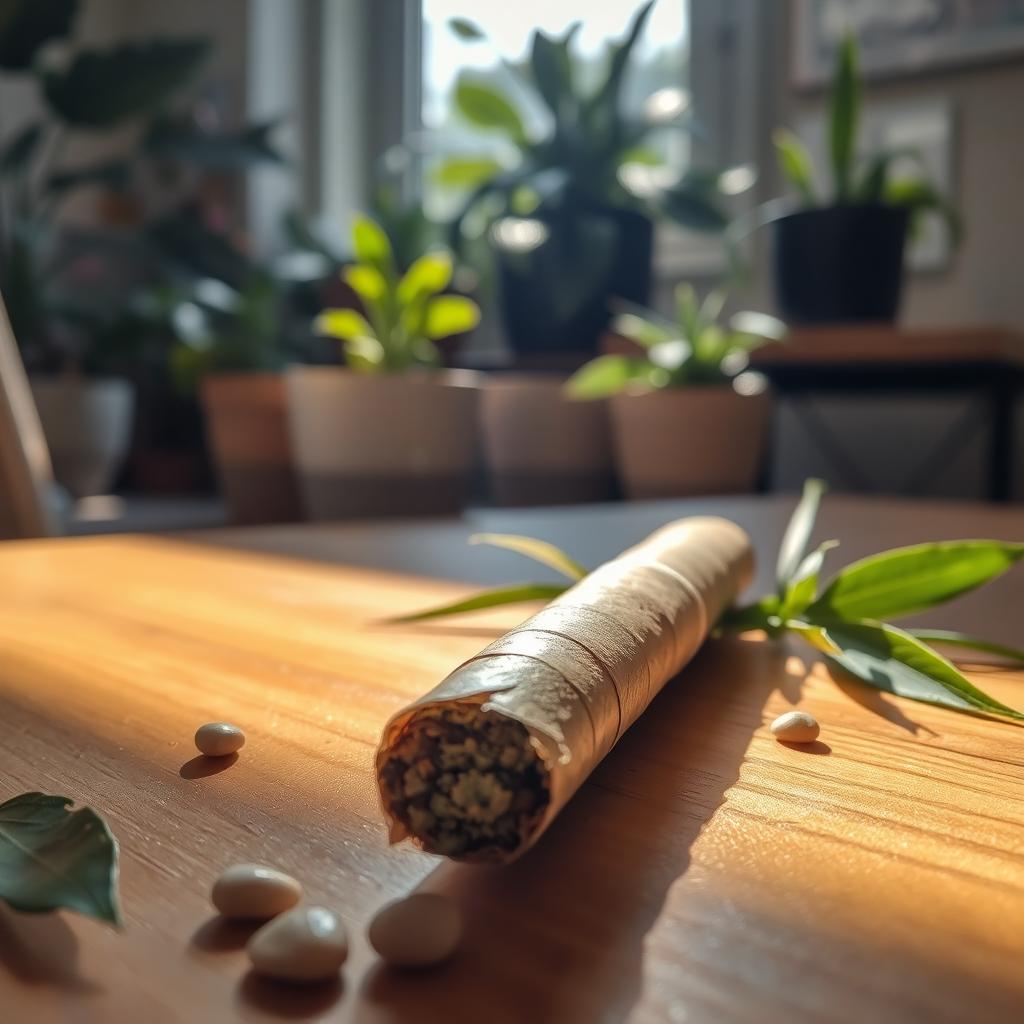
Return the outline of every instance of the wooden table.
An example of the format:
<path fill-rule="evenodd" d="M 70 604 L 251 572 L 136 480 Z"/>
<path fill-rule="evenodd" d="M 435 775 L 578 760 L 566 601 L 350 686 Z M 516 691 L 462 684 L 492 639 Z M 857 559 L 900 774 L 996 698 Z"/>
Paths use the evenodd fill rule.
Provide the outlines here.
<path fill-rule="evenodd" d="M 481 516 L 473 523 L 235 531 L 174 539 L 110 537 L 0 545 L 0 799 L 33 788 L 72 796 L 105 812 L 122 847 L 123 934 L 70 914 L 23 916 L 0 906 L 0 1018 L 5 1024 L 323 1019 L 369 1022 L 548 1022 L 1020 1021 L 1024 1004 L 1024 729 L 902 701 L 829 675 L 806 648 L 743 639 L 712 643 L 618 745 L 534 851 L 509 869 L 459 867 L 385 842 L 370 770 L 375 741 L 385 717 L 522 615 L 514 609 L 432 625 L 387 627 L 380 617 L 466 591 L 465 585 L 399 574 L 400 562 L 430 574 L 430 559 L 444 558 L 447 574 L 517 577 L 514 555 L 474 550 L 453 567 L 449 561 L 471 527 L 522 529 L 561 541 L 591 563 L 683 510 L 717 508 L 753 530 L 766 579 L 790 501 L 739 500 Z M 339 909 L 351 928 L 353 950 L 341 985 L 294 991 L 248 974 L 242 945 L 248 932 L 213 918 L 206 894 L 219 869 L 235 860 L 268 861 L 301 877 L 311 898 Z M 1024 534 L 1020 511 L 828 500 L 819 534 L 840 536 L 846 558 L 888 544 L 932 537 Z M 448 893 L 466 914 L 467 938 L 456 958 L 441 970 L 404 975 L 381 968 L 366 945 L 363 928 L 381 902 L 420 887 Z M 933 620 L 1019 642 L 1024 572 L 1016 572 Z M 236 762 L 220 770 L 195 758 L 190 736 L 199 723 L 221 717 L 243 724 L 249 741 Z M 823 722 L 822 743 L 810 753 L 772 742 L 765 723 L 796 704 Z M 1024 674 L 979 667 L 974 673 L 997 697 L 1024 706 Z M 339 565 L 337 561 L 387 563 L 388 571 Z"/>

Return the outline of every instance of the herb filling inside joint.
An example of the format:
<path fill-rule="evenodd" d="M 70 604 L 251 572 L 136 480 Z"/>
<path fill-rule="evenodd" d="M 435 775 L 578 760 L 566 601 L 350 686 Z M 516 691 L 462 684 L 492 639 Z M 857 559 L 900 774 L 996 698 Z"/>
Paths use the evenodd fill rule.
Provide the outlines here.
<path fill-rule="evenodd" d="M 385 797 L 391 813 L 419 840 L 426 851 L 451 856 L 508 852 L 519 846 L 535 830 L 549 801 L 549 775 L 524 725 L 502 715 L 481 710 L 480 705 L 458 705 L 423 709 L 409 721 L 382 770 Z"/>

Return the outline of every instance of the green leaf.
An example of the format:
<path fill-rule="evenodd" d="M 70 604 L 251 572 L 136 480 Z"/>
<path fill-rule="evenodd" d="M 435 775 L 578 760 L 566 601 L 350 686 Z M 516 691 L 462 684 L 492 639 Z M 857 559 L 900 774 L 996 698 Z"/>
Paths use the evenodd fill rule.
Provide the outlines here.
<path fill-rule="evenodd" d="M 570 585 L 552 584 L 526 584 L 498 588 L 482 592 L 470 598 L 407 615 L 387 620 L 393 623 L 406 623 L 426 620 L 501 606 L 539 600 L 549 600 L 565 592 Z"/>
<path fill-rule="evenodd" d="M 674 340 L 678 337 L 678 331 L 660 323 L 655 322 L 648 318 L 632 313 L 625 313 L 615 317 L 611 325 L 611 330 L 616 333 L 635 342 L 643 347 L 648 348 Z"/>
<path fill-rule="evenodd" d="M 825 486 L 821 480 L 811 478 L 805 481 L 802 496 L 788 524 L 780 546 L 776 570 L 777 587 L 780 598 L 785 594 L 788 584 L 796 574 L 804 558 L 805 551 L 812 532 Z"/>
<path fill-rule="evenodd" d="M 368 373 L 378 372 L 385 368 L 387 357 L 384 348 L 376 337 L 369 335 L 362 335 L 344 340 L 344 351 L 346 363 L 350 368 L 359 372 Z"/>
<path fill-rule="evenodd" d="M 908 633 L 920 641 L 930 644 L 939 644 L 969 649 L 995 655 L 1013 662 L 1024 664 L 1024 649 L 1016 648 L 955 631 L 927 629 L 907 629 Z"/>
<path fill-rule="evenodd" d="M 789 129 L 779 129 L 774 133 L 773 140 L 778 156 L 780 168 L 796 190 L 803 201 L 810 205 L 814 205 L 816 200 L 813 177 L 813 166 L 809 152 L 803 142 Z"/>
<path fill-rule="evenodd" d="M 930 184 L 919 179 L 901 178 L 886 182 L 882 200 L 890 205 L 906 207 L 910 212 L 912 233 L 921 214 L 928 212 L 936 212 L 943 218 L 950 234 L 951 242 L 955 245 L 960 242 L 963 232 L 962 225 L 958 213 L 946 199 Z"/>
<path fill-rule="evenodd" d="M 815 599 L 822 567 L 827 553 L 839 545 L 837 540 L 824 541 L 815 551 L 805 557 L 787 586 L 779 614 L 782 619 L 789 619 L 800 615 Z"/>
<path fill-rule="evenodd" d="M 643 361 L 620 355 L 604 355 L 591 360 L 572 375 L 566 383 L 565 388 L 566 393 L 570 398 L 584 400 L 605 398 L 623 391 L 631 382 L 638 380 L 642 372 Z"/>
<path fill-rule="evenodd" d="M 428 338 L 435 340 L 470 331 L 478 324 L 480 317 L 479 307 L 471 299 L 460 296 L 442 296 L 431 300 L 427 306 L 423 330 Z"/>
<path fill-rule="evenodd" d="M 503 132 L 519 145 L 525 141 L 525 130 L 520 114 L 510 100 L 491 85 L 481 80 L 475 80 L 463 74 L 456 83 L 454 98 L 456 108 L 463 117 L 478 128 Z"/>
<path fill-rule="evenodd" d="M 729 325 L 733 331 L 763 339 L 776 340 L 782 340 L 788 333 L 788 327 L 784 322 L 768 314 L 756 311 L 739 311 L 730 318 Z"/>
<path fill-rule="evenodd" d="M 622 40 L 618 43 L 612 45 L 608 73 L 594 97 L 593 106 L 599 108 L 603 107 L 617 114 L 621 84 L 633 50 L 641 35 L 654 5 L 655 0 L 648 0 L 635 14 Z"/>
<path fill-rule="evenodd" d="M 247 125 L 238 131 L 214 133 L 202 130 L 190 119 L 161 117 L 154 120 L 143 138 L 142 150 L 151 156 L 163 160 L 174 160 L 203 168 L 244 171 L 258 164 L 284 164 L 286 159 L 274 145 L 271 138 L 279 123 L 277 119 Z"/>
<path fill-rule="evenodd" d="M 486 38 L 484 32 L 473 22 L 468 19 L 461 17 L 455 17 L 448 20 L 448 26 L 455 35 L 464 41 L 473 42 L 482 40 Z"/>
<path fill-rule="evenodd" d="M 743 632 L 756 629 L 768 631 L 775 629 L 779 623 L 780 601 L 775 595 L 769 595 L 756 602 L 739 608 L 729 608 L 720 618 L 716 628 L 729 632 Z"/>
<path fill-rule="evenodd" d="M 349 341 L 364 337 L 373 338 L 374 332 L 371 326 L 360 313 L 352 309 L 329 309 L 322 312 L 314 321 L 314 329 L 318 334 L 325 335 Z"/>
<path fill-rule="evenodd" d="M 980 712 L 1024 721 L 1024 715 L 994 699 L 976 687 L 950 662 L 918 639 L 897 627 L 883 623 L 866 621 L 821 624 L 825 634 L 837 650 L 825 656 L 868 684 L 899 696 L 965 711 Z"/>
<path fill-rule="evenodd" d="M 16 910 L 35 913 L 67 908 L 115 925 L 120 925 L 117 892 L 118 858 L 117 843 L 103 819 L 90 808 L 67 811 L 71 798 L 29 792 L 0 804 L 0 897 Z"/>
<path fill-rule="evenodd" d="M 860 101 L 860 86 L 858 74 L 858 50 L 856 41 L 852 34 L 847 34 L 838 47 L 836 68 L 829 101 L 830 150 L 837 201 L 842 202 L 851 198 L 852 182 L 851 178 L 857 137 Z"/>
<path fill-rule="evenodd" d="M 32 67 L 37 55 L 44 45 L 52 40 L 67 36 L 78 9 L 78 0 L 0 0 L 0 68 L 7 70 L 26 70 Z"/>
<path fill-rule="evenodd" d="M 556 546 L 548 542 L 522 535 L 484 533 L 472 535 L 468 540 L 471 545 L 485 544 L 498 547 L 516 552 L 550 568 L 574 581 L 582 580 L 588 574 L 588 570 Z"/>
<path fill-rule="evenodd" d="M 965 540 L 923 544 L 890 550 L 855 562 L 839 572 L 816 602 L 807 609 L 806 616 L 811 622 L 824 622 L 834 619 L 883 619 L 928 609 L 972 590 L 1004 572 L 1024 556 L 1024 544 L 985 540 Z"/>
<path fill-rule="evenodd" d="M 570 107 L 576 105 L 572 87 L 572 70 L 568 46 L 573 30 L 568 33 L 564 41 L 556 40 L 538 29 L 533 35 L 530 59 L 530 70 L 538 92 L 557 119 L 565 117 Z"/>
<path fill-rule="evenodd" d="M 42 122 L 36 121 L 29 123 L 11 137 L 4 145 L 0 151 L 0 174 L 4 175 L 19 174 L 24 171 L 37 151 L 43 136 L 44 128 Z"/>
<path fill-rule="evenodd" d="M 145 43 L 125 43 L 109 50 L 80 52 L 64 71 L 47 71 L 44 75 L 44 93 L 51 108 L 64 120 L 73 126 L 84 128 L 106 128 L 132 118 L 154 112 L 173 94 L 190 81 L 209 54 L 210 42 L 206 39 L 158 39 Z"/>
<path fill-rule="evenodd" d="M 457 157 L 445 160 L 430 171 L 430 179 L 437 185 L 448 188 L 467 189 L 476 188 L 502 170 L 504 166 L 498 161 L 489 157 Z"/>
<path fill-rule="evenodd" d="M 356 265 L 343 268 L 341 274 L 342 278 L 363 301 L 369 304 L 375 304 L 383 298 L 387 290 L 387 284 L 383 275 L 374 267 L 363 265 Z"/>
<path fill-rule="evenodd" d="M 376 222 L 366 216 L 359 216 L 354 219 L 352 234 L 354 255 L 360 263 L 375 269 L 386 278 L 393 272 L 393 254 L 391 245 L 385 232 Z"/>
<path fill-rule="evenodd" d="M 399 282 L 396 293 L 399 303 L 403 306 L 409 306 L 444 290 L 452 279 L 452 260 L 447 252 L 426 253 L 415 261 Z"/>

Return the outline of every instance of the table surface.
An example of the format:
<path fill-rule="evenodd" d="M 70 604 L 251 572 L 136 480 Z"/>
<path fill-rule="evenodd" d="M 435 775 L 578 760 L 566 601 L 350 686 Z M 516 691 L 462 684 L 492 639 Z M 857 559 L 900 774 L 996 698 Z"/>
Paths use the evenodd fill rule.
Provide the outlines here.
<path fill-rule="evenodd" d="M 553 539 L 590 564 L 609 556 L 666 520 L 688 512 L 720 511 L 748 527 L 761 554 L 764 587 L 791 499 L 735 499 L 541 512 L 480 513 L 465 522 L 248 529 L 171 538 L 101 537 L 0 544 L 0 799 L 28 789 L 67 794 L 104 812 L 121 844 L 122 934 L 73 914 L 19 915 L 0 905 L 0 1018 L 6 1022 L 210 1021 L 296 1019 L 439 1022 L 957 1021 L 1020 1021 L 1024 975 L 1024 729 L 908 702 L 830 676 L 808 648 L 748 638 L 711 642 L 620 742 L 534 850 L 507 869 L 451 865 L 404 846 L 387 848 L 370 767 L 384 719 L 525 613 L 514 609 L 419 626 L 385 626 L 379 620 L 470 589 L 442 576 L 508 581 L 533 575 L 513 554 L 463 547 L 473 528 L 516 530 Z M 220 868 L 243 859 L 278 865 L 301 878 L 311 899 L 339 909 L 350 928 L 353 949 L 341 983 L 307 991 L 275 985 L 250 974 L 242 947 L 248 932 L 214 918 L 206 894 Z M 895 543 L 969 535 L 1020 538 L 1024 518 L 1019 510 L 827 499 L 818 535 L 841 537 L 844 560 Z M 419 888 L 448 893 L 465 912 L 467 939 L 453 961 L 436 971 L 403 974 L 382 968 L 366 945 L 365 925 L 382 902 Z M 931 620 L 1019 643 L 1024 572 L 1018 570 Z M 249 735 L 238 760 L 219 770 L 197 757 L 190 738 L 198 723 L 234 719 Z M 766 723 L 794 705 L 812 711 L 823 724 L 821 742 L 810 752 L 772 742 Z M 1024 674 L 978 665 L 971 674 L 1004 701 L 1024 705 Z"/>

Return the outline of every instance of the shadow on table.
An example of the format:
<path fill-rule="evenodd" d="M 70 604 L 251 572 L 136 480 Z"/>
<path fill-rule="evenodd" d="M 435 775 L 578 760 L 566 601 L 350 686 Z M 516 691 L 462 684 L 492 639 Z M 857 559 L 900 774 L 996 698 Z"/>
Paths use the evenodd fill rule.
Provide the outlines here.
<path fill-rule="evenodd" d="M 0 971 L 6 970 L 20 983 L 32 986 L 45 986 L 81 995 L 99 994 L 102 988 L 78 974 L 78 941 L 66 922 L 58 914 L 35 915 L 17 914 L 0 907 Z M 6 1019 L 0 1006 L 0 1020 Z"/>
<path fill-rule="evenodd" d="M 657 920 L 670 888 L 688 871 L 692 846 L 738 777 L 752 734 L 763 721 L 763 707 L 782 670 L 781 658 L 766 657 L 764 646 L 730 639 L 706 647 L 679 681 L 672 682 L 603 762 L 533 850 L 509 867 L 493 868 L 446 863 L 425 879 L 421 889 L 445 894 L 459 905 L 465 920 L 465 938 L 454 960 L 438 970 L 410 973 L 377 966 L 364 978 L 354 1019 L 415 1019 L 424 1006 L 451 1006 L 451 994 L 456 992 L 469 1020 L 559 1022 L 622 1020 L 639 998 L 643 985 L 645 937 Z"/>

